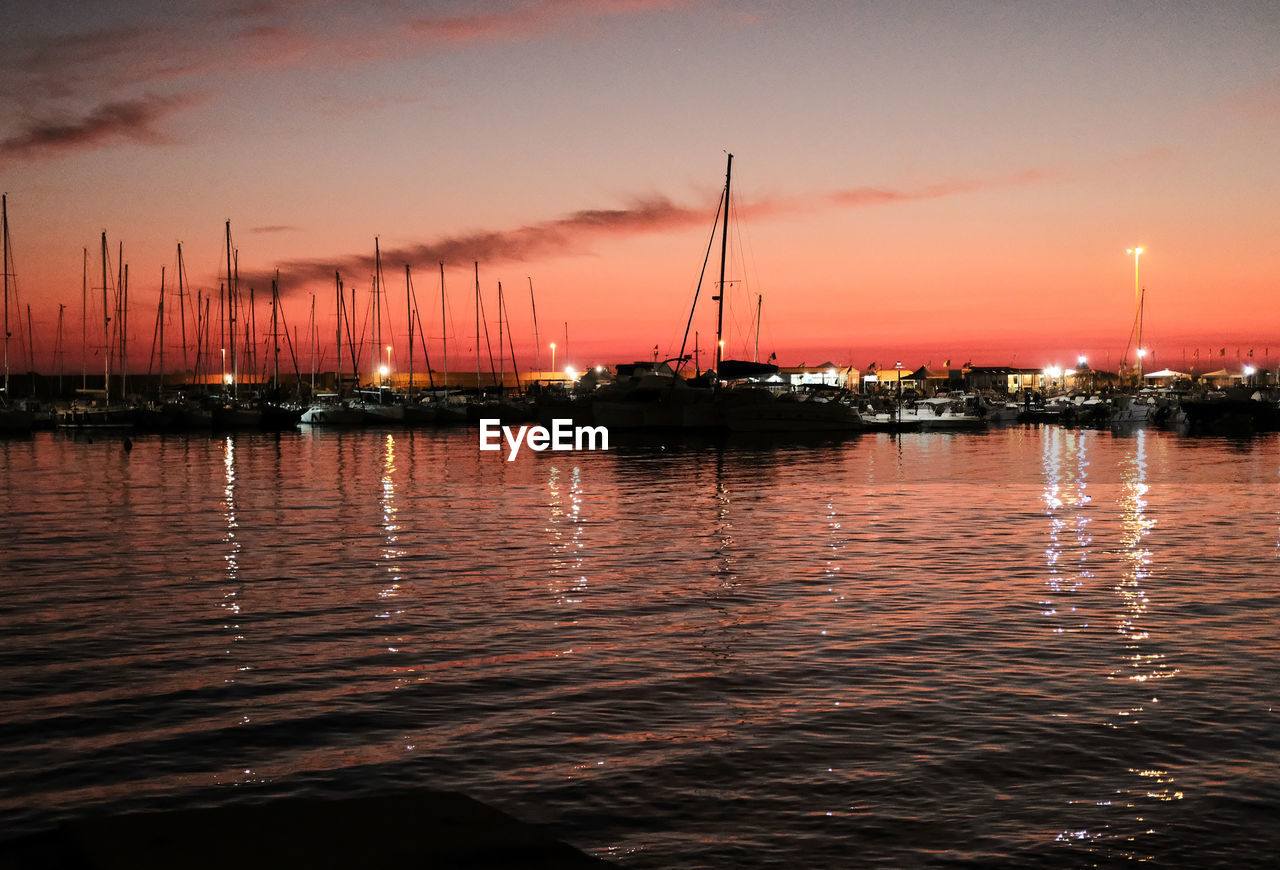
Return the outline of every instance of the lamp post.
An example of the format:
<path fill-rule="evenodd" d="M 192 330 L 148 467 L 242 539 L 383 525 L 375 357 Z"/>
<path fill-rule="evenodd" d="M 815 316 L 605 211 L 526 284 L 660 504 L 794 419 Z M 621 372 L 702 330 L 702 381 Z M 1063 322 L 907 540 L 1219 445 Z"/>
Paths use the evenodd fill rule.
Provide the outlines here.
<path fill-rule="evenodd" d="M 1135 312 L 1140 303 L 1139 261 L 1140 256 L 1144 251 L 1143 247 L 1127 248 L 1126 252 L 1134 256 L 1135 274 Z"/>
<path fill-rule="evenodd" d="M 1141 359 L 1143 355 L 1141 348 L 1142 339 L 1141 334 L 1141 294 L 1139 274 L 1139 266 L 1140 256 L 1145 250 L 1141 247 L 1126 248 L 1126 252 L 1133 255 L 1134 259 L 1135 291 L 1135 319 L 1137 323 L 1137 344 L 1139 348 L 1137 352 L 1138 360 L 1137 366 L 1139 387 L 1141 386 L 1142 368 Z"/>
<path fill-rule="evenodd" d="M 551 370 L 555 372 L 555 363 L 556 345 L 555 341 L 550 343 L 551 359 Z"/>

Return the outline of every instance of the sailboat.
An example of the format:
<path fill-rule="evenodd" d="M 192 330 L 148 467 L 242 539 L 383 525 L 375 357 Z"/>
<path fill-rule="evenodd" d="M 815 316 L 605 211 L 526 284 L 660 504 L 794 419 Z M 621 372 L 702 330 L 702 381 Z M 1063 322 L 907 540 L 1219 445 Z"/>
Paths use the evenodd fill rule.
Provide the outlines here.
<path fill-rule="evenodd" d="M 728 154 L 725 183 L 717 217 L 721 218 L 720 241 L 719 291 L 713 298 L 717 303 L 717 324 L 714 369 L 692 383 L 680 377 L 678 367 L 688 360 L 682 345 L 680 357 L 661 363 L 640 362 L 619 368 L 616 384 L 601 390 L 592 402 L 592 414 L 597 425 L 635 429 L 651 428 L 769 433 L 850 432 L 863 428 L 861 416 L 849 405 L 822 397 L 810 397 L 788 392 L 780 394 L 754 385 L 754 379 L 778 373 L 776 364 L 724 359 L 723 329 L 725 280 L 733 154 Z"/>
<path fill-rule="evenodd" d="M 322 392 L 313 394 L 313 401 L 301 416 L 299 422 L 308 425 L 338 425 L 343 426 L 362 425 L 365 420 L 365 414 L 342 398 L 342 365 L 343 285 L 339 272 L 335 272 L 336 306 L 336 339 L 335 392 L 331 393 Z"/>
<path fill-rule="evenodd" d="M 0 432 L 9 434 L 30 432 L 34 424 L 34 416 L 30 411 L 11 406 L 10 387 L 9 342 L 11 333 L 9 321 L 10 295 L 10 280 L 12 273 L 12 260 L 10 246 L 10 234 L 7 213 L 7 194 L 0 197 L 0 212 L 2 212 L 4 309 L 4 371 L 3 394 L 0 398 Z"/>
<path fill-rule="evenodd" d="M 65 428 L 124 429 L 133 429 L 135 418 L 133 409 L 122 402 L 111 403 L 111 363 L 115 348 L 115 338 L 112 333 L 107 241 L 105 230 L 101 236 L 101 246 L 104 380 L 102 390 L 82 389 L 76 392 L 82 397 L 76 400 L 67 408 L 58 412 L 57 425 Z M 116 288 L 116 333 L 123 333 L 123 313 L 125 306 L 122 296 L 122 287 L 119 282 Z"/>

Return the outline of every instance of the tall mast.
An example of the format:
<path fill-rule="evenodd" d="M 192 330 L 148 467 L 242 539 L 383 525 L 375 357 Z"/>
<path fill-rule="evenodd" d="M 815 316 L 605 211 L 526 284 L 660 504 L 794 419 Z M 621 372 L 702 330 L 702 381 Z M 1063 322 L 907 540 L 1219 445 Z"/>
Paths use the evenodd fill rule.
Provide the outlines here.
<path fill-rule="evenodd" d="M 87 259 L 87 245 L 83 250 L 82 277 L 82 388 L 87 390 Z"/>
<path fill-rule="evenodd" d="M 157 315 L 158 321 L 159 345 L 159 383 L 158 396 L 163 401 L 164 369 L 164 303 L 165 281 L 165 267 L 162 265 L 162 273 L 158 311 Z"/>
<path fill-rule="evenodd" d="M 32 375 L 32 394 L 34 397 L 36 390 L 36 385 L 34 355 L 34 347 L 31 310 L 29 302 L 26 307 L 27 311 L 27 315 L 28 337 L 27 341 L 28 357 L 29 364 Z"/>
<path fill-rule="evenodd" d="M 499 394 L 502 395 L 505 389 L 505 360 L 503 342 L 503 297 L 501 280 L 498 283 L 498 315 L 499 349 L 500 351 L 498 372 L 501 379 L 499 387 Z"/>
<path fill-rule="evenodd" d="M 380 362 L 382 351 L 381 326 L 380 315 L 381 311 L 380 298 L 380 290 L 382 273 L 380 259 L 379 239 L 375 236 L 375 264 L 374 287 L 374 329 L 372 362 L 375 381 L 381 389 L 382 383 Z"/>
<path fill-rule="evenodd" d="M 233 281 L 232 258 L 232 245 L 230 223 L 229 218 L 225 224 L 226 245 L 227 317 L 226 329 L 229 334 L 228 345 L 232 361 L 233 378 L 232 383 L 234 391 L 238 378 L 234 377 L 237 370 L 235 348 L 235 297 L 237 289 Z"/>
<path fill-rule="evenodd" d="M 762 294 L 758 294 L 757 321 L 755 335 L 754 362 L 759 362 L 759 341 L 761 321 L 762 301 Z"/>
<path fill-rule="evenodd" d="M 177 243 L 177 254 L 178 260 L 177 265 L 178 277 L 181 332 L 183 363 L 183 372 L 187 372 L 187 341 L 185 325 L 185 302 L 184 279 L 184 268 L 181 242 Z"/>
<path fill-rule="evenodd" d="M 447 392 L 448 370 L 447 343 L 447 325 L 445 292 L 444 265 L 442 261 L 440 263 L 441 289 L 442 319 L 442 337 L 443 351 L 444 385 Z"/>
<path fill-rule="evenodd" d="M 335 391 L 341 398 L 341 359 L 342 311 L 342 284 L 339 271 L 335 271 L 336 307 L 336 318 L 337 322 L 336 339 L 337 358 L 335 376 Z"/>
<path fill-rule="evenodd" d="M 249 293 L 250 308 L 245 330 L 245 346 L 247 357 L 249 377 L 255 380 L 261 370 L 258 365 L 257 355 L 256 304 L 254 289 L 251 285 Z"/>
<path fill-rule="evenodd" d="M 316 298 L 314 293 L 311 294 L 311 306 L 309 326 L 309 341 L 311 345 L 311 394 L 312 400 L 314 400 L 315 388 L 316 366 L 316 348 L 318 336 L 315 319 L 315 308 Z"/>
<path fill-rule="evenodd" d="M 405 264 L 406 284 L 406 306 L 408 321 L 408 353 L 409 375 L 409 392 L 411 395 L 414 385 L 413 352 L 414 320 L 414 312 L 412 302 L 410 268 L 409 264 Z"/>
<path fill-rule="evenodd" d="M 205 337 L 206 326 L 204 320 L 206 305 L 203 299 L 202 291 L 198 291 L 194 307 L 195 311 L 194 325 L 195 329 L 196 351 L 193 368 L 194 382 L 199 382 L 202 358 L 202 352 L 207 344 Z"/>
<path fill-rule="evenodd" d="M 233 256 L 233 274 L 231 280 L 233 290 L 231 294 L 233 319 L 231 331 L 233 348 L 232 391 L 233 398 L 238 398 L 239 376 L 239 355 L 234 352 L 235 332 L 236 324 L 240 321 L 239 312 L 241 300 L 238 283 L 238 249 Z M 243 346 L 240 353 L 244 353 Z"/>
<path fill-rule="evenodd" d="M 533 322 L 535 337 L 536 367 L 539 373 L 539 379 L 541 375 L 540 341 L 538 331 L 536 312 L 536 300 L 534 294 L 531 275 L 528 279 L 530 291 Z"/>
<path fill-rule="evenodd" d="M 7 216 L 7 194 L 2 194 L 0 198 L 0 223 L 2 223 L 3 246 L 4 320 L 4 393 L 7 401 L 9 395 L 9 340 L 11 336 L 9 318 L 9 234 Z"/>
<path fill-rule="evenodd" d="M 480 385 L 480 368 L 481 368 L 479 347 L 480 327 L 480 292 L 478 276 L 478 260 L 474 262 L 475 271 L 475 289 L 476 329 L 475 341 L 476 355 L 476 384 L 477 394 L 479 393 Z"/>
<path fill-rule="evenodd" d="M 122 279 L 117 294 L 119 311 L 117 321 L 117 325 L 120 338 L 121 399 L 125 400 L 127 396 L 127 375 L 128 371 L 127 340 L 128 264 L 123 264 Z M 123 256 L 121 242 L 119 257 L 122 264 Z"/>
<path fill-rule="evenodd" d="M 57 349 L 55 355 L 57 359 L 58 371 L 58 393 L 61 397 L 62 391 L 63 371 L 65 367 L 65 354 L 63 344 L 63 314 L 67 306 L 63 304 L 59 304 L 57 341 L 56 344 Z"/>
<path fill-rule="evenodd" d="M 110 311 L 108 304 L 107 244 L 104 230 L 101 237 L 102 285 L 102 296 L 104 324 L 104 344 L 103 348 L 104 364 L 104 404 L 109 404 L 110 396 L 110 367 L 111 347 L 109 326 L 110 320 Z"/>
<path fill-rule="evenodd" d="M 719 292 L 716 298 L 718 305 L 715 357 L 715 367 L 717 374 L 717 381 L 721 366 L 723 351 L 723 342 L 722 338 L 725 282 L 725 271 L 727 251 L 727 238 L 729 211 L 731 176 L 731 170 L 733 155 L 729 153 L 727 162 L 722 231 L 722 239 L 720 269 Z"/>
<path fill-rule="evenodd" d="M 278 329 L 278 269 L 272 282 L 272 325 L 273 347 L 273 388 L 278 394 L 279 386 L 279 351 L 278 340 L 279 336 Z"/>

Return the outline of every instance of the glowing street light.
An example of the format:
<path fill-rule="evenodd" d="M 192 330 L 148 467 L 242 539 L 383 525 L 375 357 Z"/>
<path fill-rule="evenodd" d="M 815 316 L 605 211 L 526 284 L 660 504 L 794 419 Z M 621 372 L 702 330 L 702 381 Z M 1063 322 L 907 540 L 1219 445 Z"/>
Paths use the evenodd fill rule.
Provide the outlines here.
<path fill-rule="evenodd" d="M 1142 247 L 1126 248 L 1126 252 L 1134 256 L 1135 272 L 1135 309 L 1140 303 L 1139 259 L 1144 250 Z"/>
<path fill-rule="evenodd" d="M 1135 293 L 1135 318 L 1137 322 L 1137 342 L 1140 346 L 1142 341 L 1141 328 L 1141 295 L 1139 275 L 1139 259 L 1144 250 L 1141 246 L 1126 249 L 1126 252 L 1134 255 Z M 1140 347 L 1137 353 L 1138 358 L 1137 365 L 1137 372 L 1140 385 L 1142 376 L 1142 359 L 1144 352 Z"/>
<path fill-rule="evenodd" d="M 556 345 L 555 341 L 550 343 L 551 359 L 551 368 L 554 372 L 555 368 L 555 361 Z"/>

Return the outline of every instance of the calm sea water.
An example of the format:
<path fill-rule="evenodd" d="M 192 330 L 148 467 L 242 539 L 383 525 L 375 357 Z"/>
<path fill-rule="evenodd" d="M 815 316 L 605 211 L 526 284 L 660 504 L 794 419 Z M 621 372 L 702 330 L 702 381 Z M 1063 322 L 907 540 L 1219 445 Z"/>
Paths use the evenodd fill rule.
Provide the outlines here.
<path fill-rule="evenodd" d="M 1190 439 L 1152 430 L 1121 434 L 1051 428 L 863 437 L 839 443 L 633 445 L 602 453 L 480 454 L 475 431 L 310 432 L 222 437 L 137 436 L 129 453 L 116 438 L 74 439 L 54 432 L 0 444 L 0 837 L 94 810 L 220 804 L 275 794 L 365 794 L 408 785 L 462 790 L 626 867 L 1071 866 L 1267 866 L 1280 850 L 1280 640 L 1280 438 Z"/>

